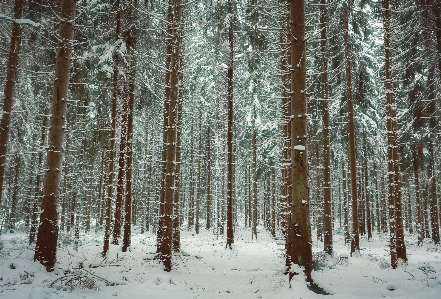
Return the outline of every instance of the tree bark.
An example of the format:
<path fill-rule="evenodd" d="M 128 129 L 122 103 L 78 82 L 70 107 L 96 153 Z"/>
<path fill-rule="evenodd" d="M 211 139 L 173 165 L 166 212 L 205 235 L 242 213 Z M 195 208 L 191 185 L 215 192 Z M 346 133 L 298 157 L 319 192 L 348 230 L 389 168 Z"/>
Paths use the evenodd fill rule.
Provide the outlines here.
<path fill-rule="evenodd" d="M 256 164 L 257 156 L 257 143 L 256 128 L 254 128 L 253 137 L 253 170 L 251 174 L 253 185 L 252 192 L 253 196 L 252 217 L 252 240 L 254 236 L 255 237 L 257 241 L 257 177 L 256 179 L 257 171 L 257 162 Z"/>
<path fill-rule="evenodd" d="M 182 7 L 181 0 L 169 0 L 168 7 L 168 20 L 166 38 L 167 55 L 166 58 L 166 78 L 164 120 L 164 139 L 163 158 L 162 186 L 160 203 L 163 207 L 161 211 L 158 233 L 158 258 L 163 262 L 165 272 L 171 271 L 172 264 L 171 263 L 173 230 L 173 209 L 174 201 L 175 173 L 174 161 L 176 154 L 177 107 L 179 82 L 179 74 L 180 50 L 179 50 L 181 34 L 180 34 L 182 15 Z"/>
<path fill-rule="evenodd" d="M 124 226 L 123 242 L 122 251 L 126 252 L 131 243 L 131 231 L 132 217 L 134 217 L 133 208 L 135 204 L 132 191 L 132 175 L 133 153 L 133 118 L 134 108 L 135 88 L 136 60 L 135 51 L 137 42 L 136 21 L 136 11 L 138 7 L 138 0 L 135 0 L 128 4 L 126 10 L 125 22 L 126 27 L 124 33 L 125 42 L 127 47 L 126 65 L 127 69 L 127 77 L 125 97 L 127 104 L 127 137 L 125 150 L 126 152 L 125 178 L 126 182 L 125 191 L 125 203 Z"/>
<path fill-rule="evenodd" d="M 9 229 L 13 230 L 14 229 L 15 229 L 16 216 L 18 200 L 18 185 L 20 174 L 20 167 L 21 165 L 20 160 L 17 153 L 15 161 L 15 171 L 14 176 L 13 191 L 11 209 L 10 218 Z"/>
<path fill-rule="evenodd" d="M 22 19 L 23 11 L 23 4 L 24 0 L 15 0 L 14 9 L 14 20 L 12 27 L 12 31 L 9 55 L 8 57 L 6 79 L 4 94 L 3 111 L 1 123 L 0 138 L 0 208 L 2 205 L 2 193 L 4 181 L 7 149 L 10 129 L 10 119 L 13 102 L 13 97 L 17 75 L 18 69 L 18 64 L 21 40 L 21 30 L 20 23 L 16 20 Z"/>
<path fill-rule="evenodd" d="M 76 0 L 62 0 L 61 7 L 59 38 L 57 53 L 54 85 L 52 105 L 52 114 L 50 122 L 49 139 L 49 145 L 47 153 L 47 168 L 44 185 L 44 195 L 42 205 L 42 212 L 40 216 L 40 225 L 38 229 L 34 260 L 38 260 L 41 264 L 45 266 L 47 271 L 53 271 L 56 260 L 56 254 L 58 234 L 57 217 L 57 201 L 59 197 L 59 189 L 62 160 L 62 147 L 64 132 L 65 116 L 67 105 L 67 97 L 70 69 L 70 62 L 72 42 L 74 29 L 73 23 L 75 18 L 76 4 Z"/>
<path fill-rule="evenodd" d="M 439 222 L 438 215 L 439 214 L 438 210 L 439 208 L 437 202 L 437 184 L 435 168 L 434 147 L 434 142 L 436 145 L 436 133 L 438 120 L 437 117 L 437 112 L 435 90 L 434 73 L 434 69 L 432 68 L 429 73 L 428 79 L 429 101 L 429 109 L 430 123 L 429 121 L 430 128 L 429 151 L 430 162 L 428 163 L 429 171 L 429 179 L 431 199 L 430 200 L 431 228 L 431 233 L 432 239 L 436 245 L 440 244 Z"/>
<path fill-rule="evenodd" d="M 327 42 L 327 0 L 321 0 L 320 22 L 321 24 L 321 47 L 322 63 L 321 86 L 321 99 L 322 107 L 323 129 L 323 165 L 324 169 L 323 178 L 323 182 L 324 224 L 324 251 L 328 254 L 332 254 L 333 250 L 332 221 L 331 198 L 331 188 L 330 165 L 330 149 L 329 126 L 328 94 L 328 75 Z"/>
<path fill-rule="evenodd" d="M 308 282 L 312 282 L 311 274 L 312 268 L 312 247 L 309 208 L 308 163 L 307 136 L 307 110 L 306 87 L 306 51 L 305 28 L 305 5 L 304 0 L 292 0 L 290 9 L 291 31 L 291 61 L 293 66 L 291 76 L 291 100 L 292 114 L 291 133 L 292 151 L 291 155 L 292 163 L 292 181 L 293 185 L 292 202 L 292 213 L 291 220 L 293 225 L 292 236 L 293 243 L 291 261 L 299 266 L 304 267 L 304 271 Z"/>
<path fill-rule="evenodd" d="M 120 59 L 115 48 L 113 55 L 113 82 L 112 105 L 112 128 L 110 142 L 110 157 L 109 166 L 106 204 L 105 223 L 104 242 L 102 255 L 106 258 L 110 243 L 111 223 L 112 201 L 114 189 L 114 184 L 116 149 L 116 132 L 117 102 L 120 95 L 119 77 L 120 77 L 119 71 Z M 115 42 L 117 45 L 121 32 L 121 13 L 119 7 L 119 1 L 115 3 L 116 15 L 116 30 L 115 34 L 116 38 Z"/>
<path fill-rule="evenodd" d="M 344 9 L 344 40 L 346 63 L 345 71 L 346 73 L 346 92 L 348 109 L 349 145 L 349 159 L 350 171 L 351 189 L 352 211 L 352 220 L 351 243 L 351 254 L 359 250 L 359 238 L 358 215 L 358 206 L 357 183 L 356 156 L 355 130 L 354 119 L 353 101 L 351 67 L 351 59 L 349 39 L 348 18 L 348 12 L 349 8 L 347 3 Z"/>
<path fill-rule="evenodd" d="M 228 158 L 227 191 L 227 238 L 226 247 L 231 249 L 234 242 L 233 221 L 233 182 L 234 178 L 233 155 L 233 85 L 233 59 L 234 55 L 233 34 L 233 0 L 228 0 L 228 5 L 230 17 L 229 24 L 229 31 L 228 35 L 229 45 L 229 56 L 227 76 L 228 88 L 228 120 L 227 143 Z"/>
<path fill-rule="evenodd" d="M 387 133 L 388 149 L 388 198 L 390 213 L 389 211 L 391 266 L 395 269 L 399 260 L 407 261 L 402 224 L 401 211 L 401 197 L 399 171 L 399 160 L 397 136 L 397 125 L 396 104 L 393 90 L 391 68 L 391 54 L 390 15 L 389 0 L 384 0 L 383 4 L 384 18 L 384 34 L 385 60 L 385 78 L 386 100 Z"/>

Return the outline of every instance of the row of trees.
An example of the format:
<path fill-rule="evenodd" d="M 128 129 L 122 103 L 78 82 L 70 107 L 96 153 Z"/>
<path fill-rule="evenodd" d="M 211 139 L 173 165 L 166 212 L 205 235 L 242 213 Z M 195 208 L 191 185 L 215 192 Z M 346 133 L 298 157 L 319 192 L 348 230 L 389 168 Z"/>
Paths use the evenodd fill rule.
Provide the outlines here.
<path fill-rule="evenodd" d="M 360 249 L 360 235 L 389 232 L 392 268 L 407 259 L 403 232 L 416 233 L 420 245 L 427 236 L 439 243 L 439 201 L 437 195 L 436 151 L 438 138 L 437 103 L 441 69 L 441 4 L 438 0 L 374 1 L 300 1 L 250 0 L 239 3 L 229 0 L 187 2 L 180 0 L 157 1 L 15 0 L 1 2 L 1 24 L 10 35 L 1 37 L 1 57 L 5 76 L 0 78 L 5 87 L 0 148 L 1 221 L 3 225 L 12 230 L 19 226 L 29 231 L 30 244 L 36 242 L 35 256 L 50 272 L 55 266 L 57 242 L 62 238 L 72 238 L 77 247 L 81 231 L 89 232 L 93 228 L 104 235 L 102 255 L 106 256 L 112 243 L 129 250 L 133 224 L 140 232 L 151 231 L 157 234 L 157 254 L 166 271 L 171 271 L 173 254 L 180 252 L 180 231 L 185 227 L 199 233 L 201 225 L 219 235 L 226 233 L 226 247 L 233 248 L 235 226 L 249 226 L 252 238 L 257 238 L 259 221 L 276 238 L 285 239 L 287 274 L 293 262 L 303 266 L 308 280 L 312 269 L 311 228 L 315 228 L 327 254 L 333 254 L 333 233 L 344 232 L 352 254 Z M 49 110 L 47 99 L 52 92 L 52 105 Z"/>

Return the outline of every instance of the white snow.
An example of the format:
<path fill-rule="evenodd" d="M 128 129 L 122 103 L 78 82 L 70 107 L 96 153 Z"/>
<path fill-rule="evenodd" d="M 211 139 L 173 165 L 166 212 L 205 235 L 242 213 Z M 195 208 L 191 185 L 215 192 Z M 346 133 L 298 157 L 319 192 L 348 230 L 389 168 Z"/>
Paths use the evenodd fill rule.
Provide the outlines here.
<path fill-rule="evenodd" d="M 303 275 L 295 275 L 289 289 L 288 276 L 284 274 L 284 240 L 275 240 L 260 226 L 257 239 L 251 240 L 251 229 L 237 229 L 233 251 L 225 248 L 225 238 L 203 229 L 199 235 L 185 230 L 181 232 L 182 240 L 182 253 L 174 257 L 173 270 L 168 273 L 163 271 L 162 265 L 155 261 L 156 237 L 153 233 L 140 234 L 134 229 L 131 252 L 122 253 L 119 247 L 111 245 L 109 256 L 105 261 L 100 255 L 102 248 L 102 235 L 91 233 L 87 235 L 81 234 L 79 252 L 75 252 L 71 236 L 61 235 L 56 270 L 48 274 L 38 262 L 33 262 L 33 247 L 27 247 L 27 233 L 5 234 L 1 236 L 3 245 L 0 262 L 0 298 L 31 299 L 62 298 L 72 299 L 81 298 L 127 298 L 131 299 L 154 298 L 324 298 L 307 288 Z M 311 275 L 317 284 L 333 296 L 329 298 L 419 298 L 440 298 L 441 288 L 441 249 L 426 240 L 424 247 L 417 247 L 415 236 L 406 235 L 409 263 L 392 270 L 389 265 L 388 235 L 374 235 L 374 241 L 368 241 L 362 236 L 360 254 L 355 257 L 349 257 L 349 247 L 344 245 L 342 234 L 334 234 L 334 257 L 327 257 L 322 254 L 323 243 L 317 242 L 314 232 L 313 249 L 317 265 Z M 61 282 L 74 277 L 81 277 L 96 284 L 94 289 L 70 289 Z"/>
<path fill-rule="evenodd" d="M 304 150 L 306 149 L 304 145 L 296 145 L 292 148 L 294 148 L 294 150 L 302 151 L 306 151 Z"/>

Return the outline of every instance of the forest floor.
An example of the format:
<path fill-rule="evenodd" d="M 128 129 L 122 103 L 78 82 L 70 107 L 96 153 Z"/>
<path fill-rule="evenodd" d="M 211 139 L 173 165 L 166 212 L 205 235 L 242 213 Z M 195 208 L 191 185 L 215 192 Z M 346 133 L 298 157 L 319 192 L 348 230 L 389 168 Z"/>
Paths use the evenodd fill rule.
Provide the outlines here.
<path fill-rule="evenodd" d="M 83 298 L 126 298 L 130 299 L 153 298 L 301 298 L 324 298 L 307 288 L 302 275 L 294 276 L 289 288 L 288 278 L 284 273 L 284 243 L 273 238 L 261 227 L 257 240 L 251 240 L 250 229 L 238 229 L 235 234 L 234 250 L 225 249 L 225 239 L 203 229 L 199 235 L 186 231 L 181 232 L 182 253 L 174 258 L 173 270 L 167 274 L 155 259 L 156 235 L 149 233 L 133 235 L 131 251 L 122 254 L 120 247 L 111 245 L 109 256 L 105 261 L 101 256 L 103 234 L 81 234 L 78 251 L 74 250 L 70 236 L 62 235 L 57 259 L 56 270 L 48 274 L 40 264 L 33 262 L 33 247 L 27 246 L 27 234 L 22 232 L 4 233 L 0 238 L 0 298 L 10 299 Z M 417 247 L 415 236 L 406 236 L 408 263 L 393 271 L 389 265 L 388 236 L 375 235 L 370 242 L 362 237 L 360 255 L 352 257 L 348 256 L 349 248 L 343 244 L 343 236 L 337 233 L 334 237 L 335 256 L 326 259 L 321 253 L 322 243 L 314 241 L 313 249 L 317 264 L 312 275 L 317 284 L 331 294 L 330 298 L 419 298 L 441 298 L 441 249 L 428 240 L 423 247 Z M 88 289 L 74 288 L 77 284 L 92 287 Z"/>

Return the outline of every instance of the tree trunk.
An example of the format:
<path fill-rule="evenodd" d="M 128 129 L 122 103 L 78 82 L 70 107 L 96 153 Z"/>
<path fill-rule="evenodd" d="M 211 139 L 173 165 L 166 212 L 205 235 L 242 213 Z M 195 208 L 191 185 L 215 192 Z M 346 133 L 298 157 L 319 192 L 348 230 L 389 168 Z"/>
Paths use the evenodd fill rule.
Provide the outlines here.
<path fill-rule="evenodd" d="M 116 150 L 116 146 L 115 142 L 116 138 L 116 132 L 117 102 L 120 95 L 120 84 L 119 80 L 120 74 L 120 58 L 115 49 L 113 55 L 113 83 L 112 106 L 112 128 L 110 142 L 110 148 L 109 175 L 107 189 L 106 211 L 105 216 L 105 223 L 104 242 L 102 255 L 106 258 L 110 243 L 111 223 L 112 201 L 114 189 L 114 183 Z M 121 32 L 121 12 L 119 8 L 119 1 L 115 3 L 116 15 L 116 43 L 118 42 Z"/>
<path fill-rule="evenodd" d="M 174 160 L 176 156 L 176 132 L 178 123 L 177 114 L 177 108 L 179 81 L 180 43 L 181 33 L 182 7 L 181 0 L 169 0 L 168 9 L 168 22 L 166 36 L 166 47 L 167 51 L 166 62 L 166 78 L 164 120 L 164 136 L 162 186 L 160 203 L 163 207 L 161 211 L 158 232 L 158 256 L 164 266 L 165 271 L 171 271 L 172 240 L 173 236 L 173 211 L 174 201 L 175 173 Z"/>
<path fill-rule="evenodd" d="M 345 244 L 346 244 L 351 240 L 349 226 L 349 200 L 348 196 L 347 179 L 347 175 L 345 167 L 342 167 L 343 177 L 343 186 L 344 202 L 344 206 L 343 211 L 344 209 L 344 224 L 345 240 Z"/>
<path fill-rule="evenodd" d="M 397 135 L 397 127 L 396 104 L 393 92 L 391 70 L 390 17 L 389 0 L 384 0 L 383 4 L 384 16 L 384 34 L 385 60 L 385 73 L 386 105 L 387 127 L 388 153 L 388 199 L 389 205 L 390 241 L 391 265 L 394 270 L 397 266 L 398 259 L 407 261 L 402 224 L 401 211 L 401 198 L 399 172 L 399 161 Z"/>
<path fill-rule="evenodd" d="M 434 69 L 432 68 L 430 72 L 428 78 L 429 101 L 430 128 L 429 151 L 430 162 L 428 163 L 429 171 L 429 180 L 431 197 L 430 202 L 431 226 L 432 231 L 431 232 L 432 239 L 436 245 L 440 244 L 439 222 L 438 217 L 437 192 L 437 185 L 435 168 L 434 145 L 437 137 L 435 133 L 437 129 L 437 124 L 438 122 L 436 114 L 437 114 L 436 99 L 434 85 L 435 87 L 434 76 Z"/>
<path fill-rule="evenodd" d="M 18 185 L 20 174 L 20 167 L 21 165 L 20 160 L 18 154 L 16 154 L 15 165 L 14 181 L 13 188 L 12 202 L 11 207 L 10 218 L 9 229 L 11 230 L 15 229 L 16 216 L 18 200 Z"/>
<path fill-rule="evenodd" d="M 45 266 L 47 271 L 53 271 L 56 260 L 56 254 L 58 234 L 57 217 L 57 202 L 59 195 L 59 189 L 62 160 L 62 147 L 64 132 L 65 116 L 67 105 L 67 95 L 69 78 L 71 50 L 74 28 L 74 23 L 76 8 L 76 0 L 62 0 L 61 7 L 59 38 L 57 53 L 52 105 L 52 114 L 50 122 L 49 141 L 49 145 L 47 153 L 47 163 L 44 187 L 44 195 L 42 205 L 42 212 L 40 216 L 40 225 L 38 229 L 34 260 L 38 260 L 41 264 Z"/>
<path fill-rule="evenodd" d="M 372 233 L 371 212 L 370 202 L 369 191 L 369 181 L 368 162 L 367 160 L 369 156 L 367 149 L 366 137 L 364 137 L 363 141 L 364 149 L 364 153 L 365 157 L 364 162 L 364 177 L 365 193 L 366 221 L 368 237 L 368 240 L 372 238 Z"/>
<path fill-rule="evenodd" d="M 228 159 L 227 191 L 227 238 L 226 247 L 229 247 L 231 249 L 234 242 L 233 221 L 233 182 L 234 178 L 233 159 L 233 89 L 233 59 L 234 55 L 233 34 L 233 0 L 228 0 L 228 5 L 230 18 L 228 39 L 229 41 L 229 56 L 227 77 L 228 87 L 228 126 L 227 137 Z"/>
<path fill-rule="evenodd" d="M 207 131 L 207 198 L 206 205 L 207 203 L 206 212 L 206 229 L 209 230 L 211 225 L 210 217 L 211 215 L 211 166 L 210 139 L 210 127 L 208 124 Z"/>
<path fill-rule="evenodd" d="M 257 156 L 257 143 L 256 128 L 254 128 L 253 137 L 253 164 L 252 179 L 253 185 L 252 192 L 253 196 L 252 217 L 252 240 L 254 235 L 257 241 L 257 177 L 256 179 L 257 171 L 257 162 L 256 164 Z"/>
<path fill-rule="evenodd" d="M 138 0 L 135 0 L 126 7 L 126 28 L 124 33 L 125 37 L 125 41 L 127 48 L 127 57 L 126 57 L 128 80 L 127 80 L 125 96 L 127 103 L 127 138 L 125 152 L 126 150 L 126 159 L 125 172 L 126 177 L 125 196 L 124 230 L 122 252 L 126 252 L 131 243 L 131 227 L 133 214 L 132 205 L 135 206 L 132 194 L 132 176 L 133 154 L 133 117 L 134 109 L 135 87 L 136 63 L 135 50 L 137 42 L 136 25 L 136 13 Z"/>
<path fill-rule="evenodd" d="M 196 234 L 199 234 L 199 223 L 200 209 L 201 187 L 201 171 L 202 149 L 202 113 L 201 104 L 199 104 L 199 136 L 198 157 L 198 178 L 197 187 L 196 208 L 194 212 L 195 214 L 195 230 Z"/>
<path fill-rule="evenodd" d="M 324 251 L 328 254 L 332 254 L 333 250 L 332 229 L 331 191 L 330 164 L 330 149 L 329 126 L 328 94 L 328 77 L 327 32 L 327 0 L 321 0 L 320 22 L 321 26 L 321 41 L 322 63 L 321 88 L 323 128 L 323 165 L 324 169 L 323 178 L 323 197 L 324 211 L 323 209 L 324 217 Z"/>
<path fill-rule="evenodd" d="M 14 9 L 14 20 L 12 27 L 12 31 L 9 55 L 8 58 L 6 80 L 4 92 L 3 114 L 2 115 L 0 135 L 0 208 L 2 205 L 2 193 L 4 181 L 7 149 L 10 129 L 10 116 L 11 116 L 13 96 L 17 75 L 18 64 L 21 41 L 21 32 L 20 23 L 16 21 L 22 19 L 23 11 L 23 4 L 24 0 L 15 0 Z"/>
<path fill-rule="evenodd" d="M 272 187 L 271 200 L 271 234 L 274 239 L 276 236 L 276 200 L 275 202 L 276 194 L 276 187 L 275 170 L 275 166 L 271 167 L 271 183 Z"/>
<path fill-rule="evenodd" d="M 305 28 L 305 5 L 304 0 L 292 0 L 290 10 L 290 17 L 292 30 L 291 41 L 291 60 L 294 66 L 291 75 L 291 100 L 292 114 L 291 133 L 292 151 L 291 155 L 292 163 L 292 181 L 293 185 L 292 202 L 292 240 L 293 240 L 291 261 L 299 266 L 304 267 L 304 271 L 308 282 L 312 282 L 311 274 L 312 268 L 312 247 L 309 208 L 308 164 L 307 135 L 307 111 L 306 84 L 306 51 Z"/>
<path fill-rule="evenodd" d="M 348 9 L 349 11 L 348 3 L 344 8 L 344 41 L 346 62 L 345 72 L 346 70 L 346 90 L 348 115 L 349 153 L 351 189 L 352 211 L 352 220 L 351 243 L 351 254 L 359 250 L 359 238 L 358 215 L 358 202 L 357 187 L 356 152 L 355 135 L 354 116 L 353 103 L 352 88 L 351 65 L 351 58 L 349 41 L 348 16 Z"/>

